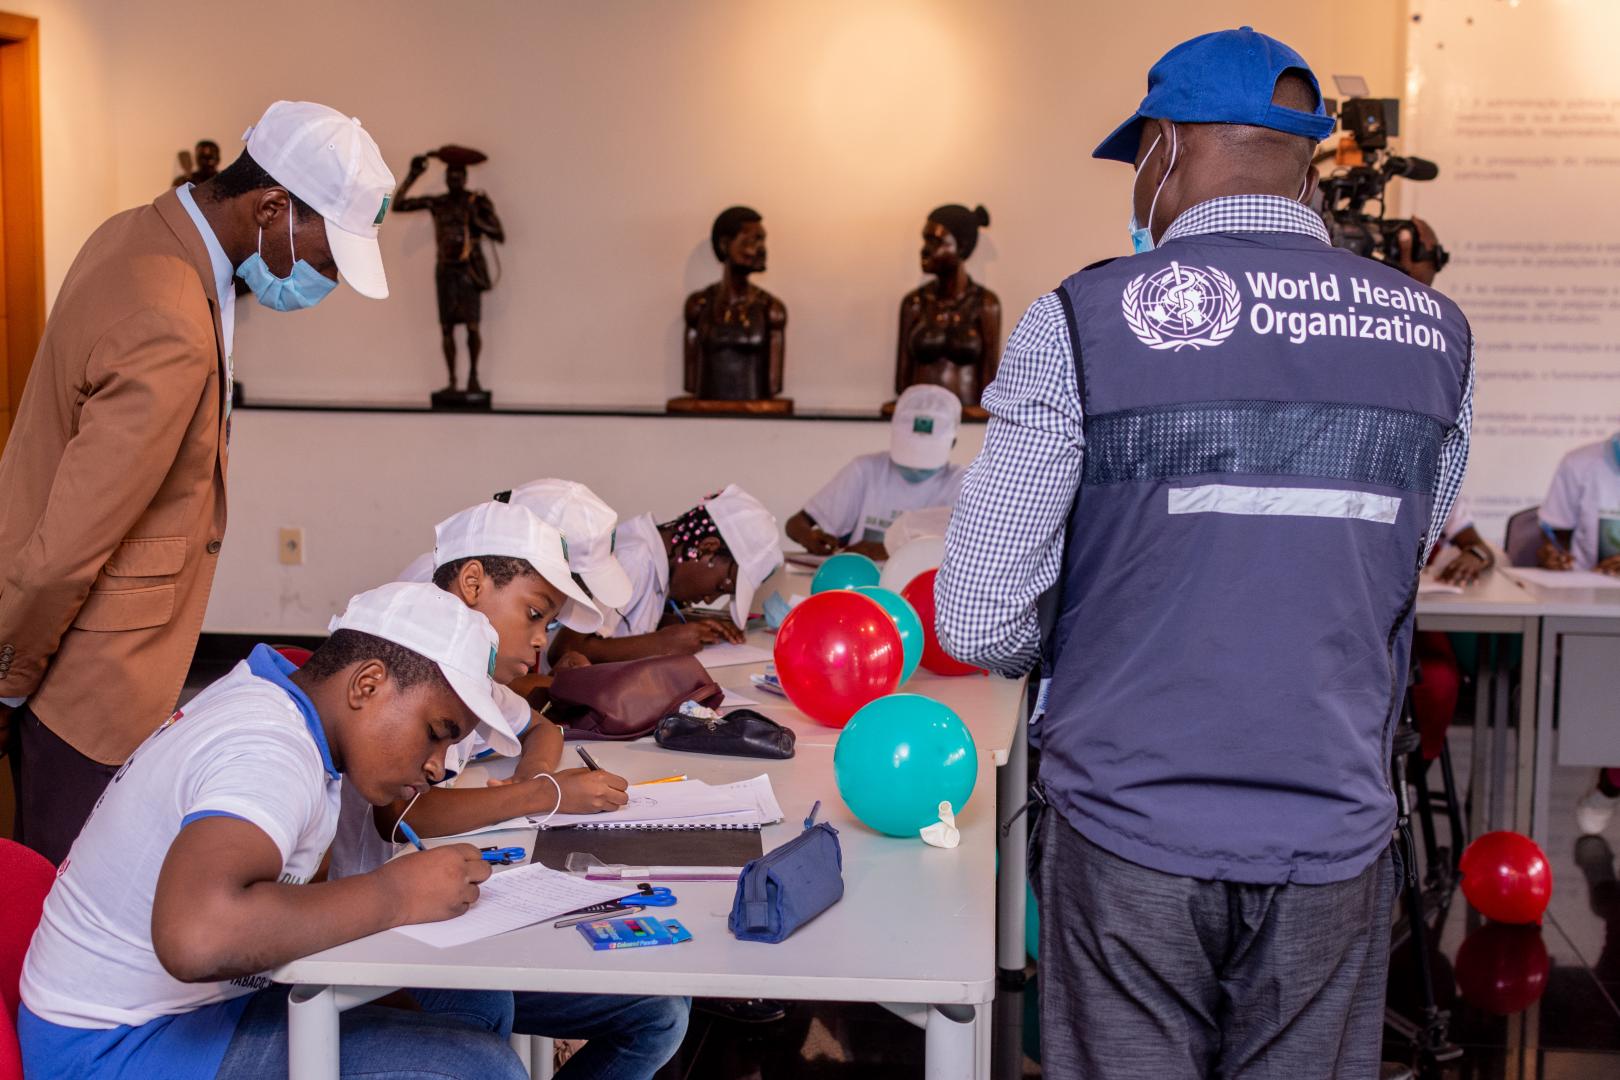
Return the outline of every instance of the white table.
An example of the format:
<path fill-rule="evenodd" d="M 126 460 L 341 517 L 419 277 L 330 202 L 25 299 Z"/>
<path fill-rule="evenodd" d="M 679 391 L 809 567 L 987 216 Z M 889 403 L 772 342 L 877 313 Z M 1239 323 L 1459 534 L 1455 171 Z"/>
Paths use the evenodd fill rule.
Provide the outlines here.
<path fill-rule="evenodd" d="M 1620 666 L 1620 589 L 1551 589 L 1521 583 L 1500 572 L 1490 572 L 1461 595 L 1421 594 L 1416 611 L 1419 629 L 1479 633 L 1492 640 L 1482 641 L 1476 702 L 1472 781 L 1476 786 L 1469 828 L 1471 837 L 1493 828 L 1515 828 L 1546 844 L 1550 819 L 1551 770 L 1557 751 L 1557 696 L 1566 637 L 1585 647 L 1597 642 L 1607 657 L 1586 659 Z M 1513 814 L 1507 814 L 1505 805 L 1509 750 L 1508 726 L 1511 665 L 1502 635 L 1518 636 L 1523 642 L 1518 712 L 1520 719 L 1517 741 L 1512 750 L 1516 777 Z"/>
<path fill-rule="evenodd" d="M 996 766 L 993 795 L 998 819 L 1006 822 L 1026 802 L 1029 785 L 1025 681 L 990 675 L 941 676 L 919 668 L 900 690 L 929 696 L 949 706 L 965 722 L 980 753 L 988 753 Z M 1021 814 L 999 839 L 997 925 L 997 967 L 1015 982 L 1025 968 L 1025 903 L 1027 816 Z M 761 702 L 757 710 L 795 731 L 798 747 L 834 747 L 841 730 L 823 725 L 802 713 L 786 699 L 752 686 L 751 676 L 765 671 L 765 662 L 716 668 L 711 672 L 718 684 Z M 760 589 L 761 598 L 775 591 L 784 595 L 809 596 L 812 572 L 790 564 Z M 770 652 L 774 649 L 775 635 L 760 629 L 748 633 L 748 644 Z M 984 791 L 986 778 L 982 776 L 980 791 Z"/>
<path fill-rule="evenodd" d="M 676 753 L 639 742 L 592 747 L 602 766 L 637 780 L 680 771 L 718 784 L 769 772 L 787 821 L 764 831 L 767 851 L 797 834 L 812 802 L 821 800 L 821 816 L 839 829 L 844 861 L 845 898 L 781 945 L 737 942 L 725 927 L 735 887 L 732 883 L 676 883 L 677 905 L 667 913 L 691 929 L 695 940 L 675 947 L 593 952 L 573 929 L 555 930 L 548 922 L 452 950 L 436 950 L 394 930 L 283 965 L 269 974 L 277 982 L 294 984 L 289 1007 L 290 1074 L 303 1080 L 338 1077 L 338 1014 L 399 987 L 550 991 L 865 1001 L 881 1003 L 925 1029 L 929 1080 L 987 1078 L 990 1052 L 989 1011 L 995 988 L 994 917 L 995 802 L 993 789 L 981 782 L 958 821 L 963 842 L 950 852 L 874 833 L 853 819 L 836 793 L 830 747 L 807 746 L 791 761 L 773 762 Z M 533 833 L 480 833 L 479 844 L 527 844 Z M 993 761 L 980 752 L 981 778 L 988 778 Z"/>

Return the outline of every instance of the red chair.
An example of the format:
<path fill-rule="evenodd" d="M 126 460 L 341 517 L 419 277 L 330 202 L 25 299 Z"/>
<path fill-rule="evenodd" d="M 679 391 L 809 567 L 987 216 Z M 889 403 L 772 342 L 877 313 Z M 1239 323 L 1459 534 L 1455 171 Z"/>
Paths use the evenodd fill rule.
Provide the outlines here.
<path fill-rule="evenodd" d="M 16 1036 L 16 1022 L 19 1005 L 19 981 L 24 958 L 40 918 L 44 901 L 55 879 L 55 869 L 47 859 L 18 843 L 0 837 L 0 1002 L 5 1007 L 0 1022 L 0 1080 L 23 1080 L 22 1064 Z"/>
<path fill-rule="evenodd" d="M 308 661 L 312 654 L 311 650 L 297 646 L 287 645 L 278 645 L 272 647 L 285 658 L 296 666 L 301 668 Z"/>

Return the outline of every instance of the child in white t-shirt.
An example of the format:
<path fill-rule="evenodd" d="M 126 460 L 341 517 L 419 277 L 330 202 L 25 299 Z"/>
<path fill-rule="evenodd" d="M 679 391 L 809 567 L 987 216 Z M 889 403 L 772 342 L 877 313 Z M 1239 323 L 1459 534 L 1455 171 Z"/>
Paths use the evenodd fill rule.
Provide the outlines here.
<path fill-rule="evenodd" d="M 499 642 L 488 620 L 448 594 L 429 585 L 396 583 L 353 598 L 327 642 L 299 669 L 265 645 L 180 710 L 134 752 L 108 787 L 60 870 L 23 966 L 18 1032 L 27 1075 L 35 1080 L 153 1076 L 173 1080 L 287 1076 L 286 988 L 271 987 L 261 973 L 287 962 L 392 927 L 453 917 L 470 907 L 491 870 L 471 844 L 446 845 L 400 858 L 371 874 L 309 885 L 334 834 L 342 784 L 353 784 L 373 805 L 410 795 L 443 776 L 445 751 L 476 725 L 500 723 L 489 667 Z M 499 1032 L 448 1018 L 366 1005 L 344 1014 L 343 1065 L 375 1076 L 524 1077 L 524 1069 Z"/>
<path fill-rule="evenodd" d="M 909 387 L 898 399 L 891 423 L 890 451 L 859 456 L 843 468 L 786 525 L 786 534 L 813 554 L 828 554 L 841 549 L 881 559 L 890 553 L 885 541 L 889 528 L 902 513 L 929 508 L 949 508 L 955 504 L 965 469 L 949 462 L 960 422 L 961 404 L 956 396 L 942 387 L 926 384 Z"/>
<path fill-rule="evenodd" d="M 553 620 L 588 632 L 601 624 L 601 614 L 571 575 L 561 534 L 524 507 L 491 500 L 460 512 L 436 525 L 432 583 L 490 620 L 500 643 L 493 674 L 503 726 L 482 725 L 450 750 L 446 767 L 453 775 L 472 759 L 491 752 L 520 757 L 511 782 L 471 788 L 434 788 L 409 801 L 399 800 L 374 808 L 359 792 L 346 788 L 329 873 L 335 878 L 374 870 L 392 856 L 396 823 L 410 810 L 408 822 L 420 836 L 452 836 L 523 815 L 551 812 L 587 813 L 614 809 L 626 802 L 625 781 L 611 773 L 580 768 L 559 770 L 563 736 L 557 726 L 532 711 L 530 703 L 507 686 L 533 671 Z"/>
<path fill-rule="evenodd" d="M 552 661 L 566 651 L 577 651 L 594 663 L 623 661 L 663 655 L 691 655 L 709 644 L 742 641 L 756 589 L 783 563 L 778 521 L 758 500 L 733 483 L 678 518 L 660 525 L 650 513 L 621 522 L 616 533 L 616 554 L 630 582 L 630 597 L 625 605 L 608 613 L 601 637 L 562 631 L 551 646 Z M 709 604 L 730 595 L 730 619 L 687 617 L 680 609 L 685 604 Z"/>
<path fill-rule="evenodd" d="M 1540 521 L 1558 537 L 1558 545 L 1544 541 L 1538 552 L 1538 561 L 1543 568 L 1560 570 L 1579 569 L 1620 576 L 1620 433 L 1609 438 L 1573 449 L 1560 462 L 1539 511 Z"/>

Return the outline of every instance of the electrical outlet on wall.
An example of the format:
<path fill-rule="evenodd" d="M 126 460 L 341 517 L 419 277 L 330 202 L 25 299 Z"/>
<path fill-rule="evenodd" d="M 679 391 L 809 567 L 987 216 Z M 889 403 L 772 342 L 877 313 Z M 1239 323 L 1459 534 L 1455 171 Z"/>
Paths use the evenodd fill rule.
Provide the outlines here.
<path fill-rule="evenodd" d="M 302 528 L 284 527 L 279 530 L 278 542 L 279 560 L 282 565 L 302 565 L 304 561 L 304 536 Z"/>

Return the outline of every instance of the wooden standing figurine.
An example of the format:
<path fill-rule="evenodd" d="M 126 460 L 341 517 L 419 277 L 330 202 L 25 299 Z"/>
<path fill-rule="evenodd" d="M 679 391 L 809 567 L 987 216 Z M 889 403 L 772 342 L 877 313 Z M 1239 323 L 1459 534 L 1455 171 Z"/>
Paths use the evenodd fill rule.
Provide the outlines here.
<path fill-rule="evenodd" d="M 494 284 L 481 242 L 485 237 L 498 244 L 505 241 L 504 229 L 487 194 L 466 188 L 468 166 L 487 160 L 482 152 L 459 146 L 448 145 L 413 158 L 408 172 L 396 190 L 391 208 L 397 213 L 424 210 L 431 212 L 436 236 L 436 291 L 444 357 L 450 378 L 447 387 L 432 394 L 433 407 L 451 409 L 489 409 L 492 395 L 479 383 L 478 366 L 481 350 L 481 295 Z M 425 171 L 432 156 L 445 162 L 446 191 L 436 196 L 408 196 L 409 190 Z M 465 326 L 470 373 L 464 390 L 457 387 L 455 325 Z"/>
<path fill-rule="evenodd" d="M 947 388 L 961 400 L 965 417 L 986 418 L 979 401 L 984 387 L 995 375 L 1000 356 L 1001 308 L 997 295 L 970 278 L 964 264 L 976 246 L 979 229 L 989 225 L 989 214 L 982 205 L 973 209 L 950 203 L 929 214 L 922 232 L 921 269 L 935 278 L 904 296 L 900 309 L 895 387 L 896 395 L 915 383 L 933 383 Z M 883 409 L 886 416 L 894 409 L 891 401 Z"/>
<path fill-rule="evenodd" d="M 792 401 L 778 397 L 783 387 L 786 311 L 784 303 L 748 279 L 766 269 L 766 232 L 759 212 L 736 205 L 720 213 L 711 228 L 711 245 L 723 267 L 722 280 L 689 296 L 685 303 L 683 352 L 685 397 L 670 400 L 668 407 L 671 412 L 792 412 Z"/>

